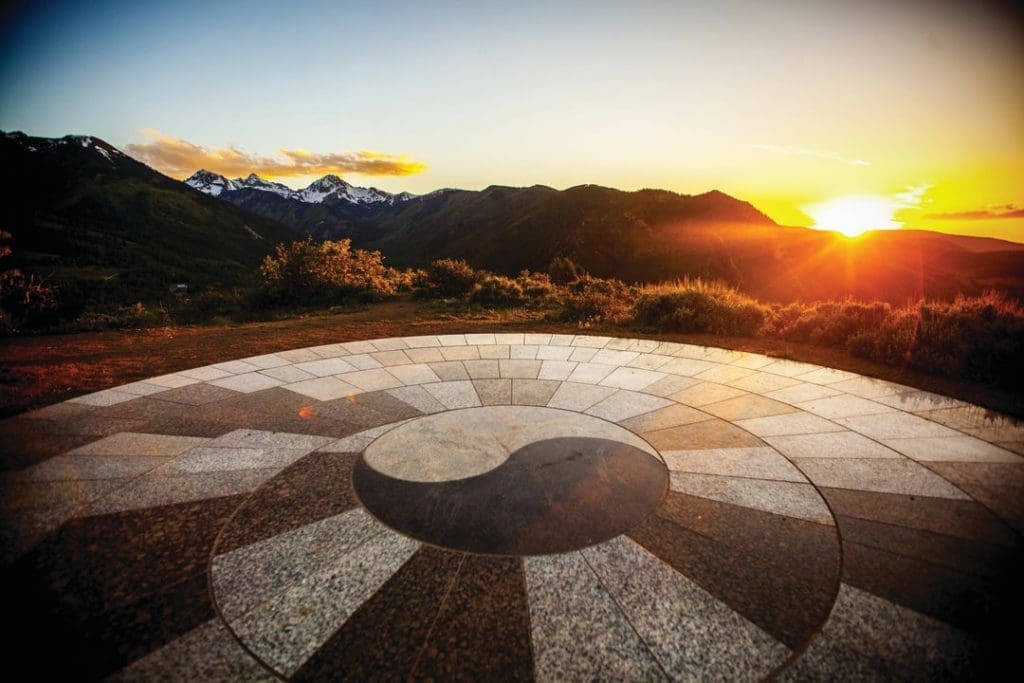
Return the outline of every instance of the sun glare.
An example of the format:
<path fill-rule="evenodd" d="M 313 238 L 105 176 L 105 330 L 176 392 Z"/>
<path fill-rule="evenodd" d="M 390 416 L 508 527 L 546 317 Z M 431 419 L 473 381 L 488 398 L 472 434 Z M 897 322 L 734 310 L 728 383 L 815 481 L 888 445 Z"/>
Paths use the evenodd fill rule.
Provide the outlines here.
<path fill-rule="evenodd" d="M 815 221 L 812 227 L 817 229 L 837 231 L 849 237 L 855 237 L 869 230 L 899 228 L 903 224 L 894 220 L 894 213 L 902 207 L 899 202 L 887 197 L 877 196 L 849 196 L 834 199 L 801 208 Z"/>

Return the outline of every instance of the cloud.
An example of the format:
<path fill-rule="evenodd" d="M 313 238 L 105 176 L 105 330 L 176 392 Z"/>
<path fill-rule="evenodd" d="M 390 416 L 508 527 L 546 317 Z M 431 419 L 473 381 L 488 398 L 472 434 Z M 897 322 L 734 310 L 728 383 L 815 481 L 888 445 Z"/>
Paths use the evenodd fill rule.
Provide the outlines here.
<path fill-rule="evenodd" d="M 267 177 L 283 177 L 357 174 L 373 176 L 402 176 L 418 174 L 426 169 L 426 164 L 404 156 L 370 151 L 319 153 L 298 149 L 278 149 L 279 156 L 273 157 L 249 153 L 234 147 L 224 148 L 208 148 L 148 129 L 142 132 L 151 139 L 147 142 L 130 144 L 124 148 L 129 155 L 172 177 L 185 178 L 201 168 L 216 172 L 230 177 L 247 175 L 253 173 Z"/>
<path fill-rule="evenodd" d="M 769 144 L 751 144 L 749 146 L 755 149 L 793 156 L 799 156 L 840 162 L 851 165 L 864 166 L 869 166 L 870 162 L 865 160 L 847 157 L 835 152 L 814 150 L 800 147 Z"/>
<path fill-rule="evenodd" d="M 1024 218 L 1024 208 L 1013 204 L 1005 204 L 1001 205 L 993 205 L 983 209 L 971 210 L 957 212 L 937 213 L 925 214 L 923 218 L 935 220 L 980 220 L 1014 218 Z"/>

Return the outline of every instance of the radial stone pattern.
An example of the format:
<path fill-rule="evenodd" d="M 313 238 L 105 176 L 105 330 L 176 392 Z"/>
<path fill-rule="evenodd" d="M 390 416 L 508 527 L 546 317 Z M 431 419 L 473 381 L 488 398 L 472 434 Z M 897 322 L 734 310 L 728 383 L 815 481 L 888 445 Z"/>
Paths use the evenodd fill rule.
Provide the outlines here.
<path fill-rule="evenodd" d="M 8 649 L 41 675 L 72 674 L 77 679 L 360 679 L 369 678 L 552 679 L 963 678 L 989 675 L 1013 653 L 1014 632 L 1000 625 L 1019 616 L 1024 483 L 1024 425 L 963 402 L 834 369 L 740 352 L 639 339 L 540 334 L 468 334 L 345 342 L 254 357 L 148 379 L 68 401 L 2 422 L 2 555 L 17 628 Z"/>

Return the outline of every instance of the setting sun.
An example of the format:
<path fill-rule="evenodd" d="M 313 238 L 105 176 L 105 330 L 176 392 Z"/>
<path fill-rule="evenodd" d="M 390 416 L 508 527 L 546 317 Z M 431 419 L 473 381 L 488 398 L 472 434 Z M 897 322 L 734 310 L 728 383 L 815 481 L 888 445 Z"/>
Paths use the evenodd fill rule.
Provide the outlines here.
<path fill-rule="evenodd" d="M 803 209 L 814 221 L 813 227 L 817 229 L 837 231 L 849 237 L 854 237 L 870 230 L 899 228 L 903 224 L 894 220 L 894 213 L 902 207 L 899 202 L 887 197 L 877 196 L 852 196 L 838 198 L 803 207 Z"/>

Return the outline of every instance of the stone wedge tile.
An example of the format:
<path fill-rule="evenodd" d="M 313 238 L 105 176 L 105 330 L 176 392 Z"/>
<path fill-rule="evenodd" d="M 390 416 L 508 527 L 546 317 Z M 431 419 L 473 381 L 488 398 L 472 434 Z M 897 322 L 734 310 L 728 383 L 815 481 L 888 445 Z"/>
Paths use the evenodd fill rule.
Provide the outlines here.
<path fill-rule="evenodd" d="M 381 363 L 367 353 L 365 354 L 356 354 L 345 357 L 345 361 L 355 370 L 365 370 L 374 369 L 382 367 Z"/>
<path fill-rule="evenodd" d="M 671 405 L 671 400 L 638 392 L 623 390 L 617 390 L 614 394 L 602 400 L 583 412 L 614 422 L 618 422 L 634 416 L 646 413 Z"/>
<path fill-rule="evenodd" d="M 681 392 L 702 382 L 689 377 L 684 377 L 676 375 L 668 375 L 645 388 L 645 393 L 666 397 L 668 397 Z"/>
<path fill-rule="evenodd" d="M 893 408 L 870 400 L 848 395 L 837 395 L 835 396 L 801 402 L 796 404 L 801 409 L 829 419 L 845 418 L 854 416 L 873 415 L 889 412 L 894 412 Z"/>
<path fill-rule="evenodd" d="M 592 364 L 587 362 L 580 362 L 567 379 L 569 382 L 579 383 L 598 384 L 613 371 L 614 366 Z"/>
<path fill-rule="evenodd" d="M 730 421 L 748 418 L 756 418 L 795 412 L 796 410 L 793 406 L 756 395 L 748 395 L 733 398 L 701 406 L 702 410 L 713 415 Z"/>
<path fill-rule="evenodd" d="M 520 345 L 524 344 L 524 335 L 521 333 L 497 333 L 494 335 L 495 339 L 495 343 L 501 345 Z"/>
<path fill-rule="evenodd" d="M 743 356 L 729 363 L 741 367 L 757 370 L 775 362 L 775 359 L 759 354 L 743 352 Z"/>
<path fill-rule="evenodd" d="M 946 480 L 911 460 L 904 459 L 800 458 L 793 460 L 803 473 L 818 486 L 825 487 L 926 496 L 941 498 L 966 499 L 967 495 Z"/>
<path fill-rule="evenodd" d="M 600 364 L 605 364 L 617 366 L 624 366 L 636 358 L 640 354 L 638 352 L 617 350 L 603 348 L 592 357 L 589 362 Z"/>
<path fill-rule="evenodd" d="M 697 378 L 706 381 L 721 383 L 725 383 L 745 377 L 755 373 L 757 371 L 730 365 L 719 365 L 704 371 L 696 375 Z"/>
<path fill-rule="evenodd" d="M 571 345 L 578 347 L 593 348 L 600 349 L 607 345 L 613 339 L 610 337 L 602 336 L 578 335 L 573 338 Z"/>
<path fill-rule="evenodd" d="M 548 404 L 549 407 L 571 410 L 582 412 L 615 393 L 617 391 L 610 387 L 603 387 L 590 384 L 584 384 L 566 381 L 562 384 L 554 394 Z"/>
<path fill-rule="evenodd" d="M 557 380 L 566 380 L 575 368 L 577 363 L 569 361 L 549 360 L 544 360 L 538 374 L 538 379 Z"/>
<path fill-rule="evenodd" d="M 900 458 L 898 453 L 874 441 L 854 432 L 844 431 L 826 433 L 795 435 L 765 435 L 765 441 L 790 458 L 855 458 L 860 459 L 883 458 Z"/>
<path fill-rule="evenodd" d="M 478 347 L 478 351 L 480 359 L 498 360 L 511 358 L 511 347 L 507 345 L 487 345 Z M 518 349 L 519 347 L 513 347 Z"/>
<path fill-rule="evenodd" d="M 137 476 L 163 464 L 172 456 L 141 456 L 137 455 L 128 457 L 117 455 L 74 455 L 66 454 L 50 458 L 25 469 L 8 474 L 9 479 L 21 481 L 75 481 L 105 479 L 124 479 Z"/>
<path fill-rule="evenodd" d="M 795 662 L 781 674 L 781 679 L 792 681 L 831 679 L 843 680 L 962 680 L 971 678 L 969 666 L 977 647 L 967 634 L 937 620 L 855 588 L 842 582 L 836 601 L 821 634 Z"/>
<path fill-rule="evenodd" d="M 479 350 L 477 346 L 445 346 L 440 349 L 442 355 L 445 359 L 450 361 L 455 360 L 468 360 L 480 358 Z"/>
<path fill-rule="evenodd" d="M 462 362 L 456 361 L 435 362 L 427 363 L 432 371 L 443 381 L 469 380 L 470 378 Z"/>
<path fill-rule="evenodd" d="M 909 391 L 908 387 L 876 378 L 858 376 L 854 378 L 845 380 L 831 384 L 831 388 L 845 393 L 870 399 L 875 399 Z"/>
<path fill-rule="evenodd" d="M 417 385 L 401 387 L 386 390 L 387 393 L 409 405 L 423 413 L 428 414 L 442 411 L 447 409 L 421 386 Z"/>
<path fill-rule="evenodd" d="M 495 358 L 486 360 L 469 360 L 461 362 L 469 378 L 474 379 L 494 379 L 500 376 L 498 361 Z"/>
<path fill-rule="evenodd" d="M 959 400 L 924 391 L 911 391 L 903 393 L 881 396 L 874 399 L 880 403 L 908 412 L 914 412 L 961 407 L 967 404 Z"/>
<path fill-rule="evenodd" d="M 893 411 L 885 414 L 837 418 L 836 422 L 852 430 L 878 440 L 891 439 L 925 437 L 950 437 L 961 436 L 957 431 L 911 414 Z"/>
<path fill-rule="evenodd" d="M 435 347 L 440 346 L 440 342 L 436 336 L 425 335 L 421 336 L 402 337 L 406 344 L 410 349 Z"/>
<path fill-rule="evenodd" d="M 239 447 L 208 447 L 204 446 L 192 449 L 173 460 L 153 474 L 173 476 L 183 473 L 217 472 L 265 468 L 284 468 L 304 455 L 307 451 L 296 449 Z"/>
<path fill-rule="evenodd" d="M 589 362 L 597 353 L 598 349 L 582 347 L 573 347 L 572 352 L 568 358 L 570 360 L 578 362 Z"/>
<path fill-rule="evenodd" d="M 311 451 L 334 441 L 331 437 L 250 429 L 238 429 L 225 434 L 205 444 L 209 446 L 229 447 L 284 448 Z"/>
<path fill-rule="evenodd" d="M 222 378 L 232 376 L 233 373 L 210 366 L 206 366 L 183 371 L 178 374 L 201 381 L 208 381 Z"/>
<path fill-rule="evenodd" d="M 539 360 L 553 360 L 566 361 L 571 356 L 573 349 L 567 346 L 541 346 L 538 350 L 536 357 Z"/>
<path fill-rule="evenodd" d="M 326 568 L 370 538 L 384 532 L 384 527 L 373 519 L 363 508 L 357 508 L 291 530 L 214 557 L 211 566 L 211 581 L 214 594 L 224 618 L 230 622 L 236 620 L 250 610 L 302 581 L 305 576 Z"/>
<path fill-rule="evenodd" d="M 458 346 L 465 346 L 467 342 L 464 334 L 449 334 L 447 335 L 438 335 L 437 338 L 441 346 L 445 347 Z"/>
<path fill-rule="evenodd" d="M 139 381 L 115 387 L 117 391 L 132 394 L 138 396 L 146 396 L 167 391 L 171 388 L 150 383 L 146 381 Z"/>
<path fill-rule="evenodd" d="M 471 381 L 452 381 L 435 384 L 422 385 L 433 397 L 448 408 L 451 409 L 480 406 L 481 403 Z"/>
<path fill-rule="evenodd" d="M 310 379 L 313 379 L 317 376 L 299 369 L 291 365 L 287 365 L 279 367 L 264 369 L 260 373 L 284 383 L 293 383 Z"/>
<path fill-rule="evenodd" d="M 267 369 L 287 365 L 293 362 L 272 353 L 242 359 L 242 361 L 250 364 L 262 369 Z"/>
<path fill-rule="evenodd" d="M 275 475 L 279 470 L 275 468 L 265 468 L 167 476 L 157 470 L 134 480 L 91 504 L 80 512 L 80 516 L 102 515 L 235 495 L 249 493 Z"/>
<path fill-rule="evenodd" d="M 747 680 L 763 678 L 789 655 L 789 649 L 627 537 L 621 536 L 581 552 L 638 634 L 671 679 L 702 678 L 720 680 Z"/>
<path fill-rule="evenodd" d="M 763 394 L 767 392 L 795 386 L 801 384 L 799 380 L 762 372 L 754 372 L 738 379 L 725 382 L 732 386 L 748 391 L 759 394 Z"/>
<path fill-rule="evenodd" d="M 513 379 L 511 383 L 511 395 L 513 404 L 518 405 L 546 406 L 556 390 L 561 385 L 561 381 L 553 380 Z"/>
<path fill-rule="evenodd" d="M 110 677 L 110 681 L 152 681 L 169 679 L 218 681 L 239 680 L 264 682 L 269 683 L 277 680 L 242 648 L 219 619 L 213 619 L 141 658 Z"/>
<path fill-rule="evenodd" d="M 835 525 L 832 517 L 824 501 L 810 484 L 781 481 L 727 477 L 723 476 L 672 472 L 670 487 L 674 491 L 790 517 L 802 519 L 825 525 Z"/>
<path fill-rule="evenodd" d="M 406 349 L 407 345 L 402 337 L 393 337 L 391 338 L 384 338 L 371 340 L 370 343 L 377 349 L 382 352 Z"/>
<path fill-rule="evenodd" d="M 231 374 L 242 374 L 257 371 L 261 369 L 259 366 L 239 360 L 234 360 L 226 362 L 219 363 L 209 366 L 215 369 L 227 372 Z"/>
<path fill-rule="evenodd" d="M 978 462 L 929 462 L 928 467 L 955 484 L 1012 526 L 1020 533 L 1024 534 L 1024 466 L 1018 464 Z"/>
<path fill-rule="evenodd" d="M 575 335 L 563 334 L 552 334 L 549 343 L 552 346 L 571 346 L 574 336 Z"/>
<path fill-rule="evenodd" d="M 375 391 L 402 386 L 403 382 L 399 381 L 395 376 L 386 370 L 380 368 L 344 373 L 336 377 L 342 381 L 355 386 L 364 391 Z"/>
<path fill-rule="evenodd" d="M 725 400 L 748 395 L 748 393 L 736 388 L 717 383 L 695 380 L 697 383 L 677 392 L 671 394 L 667 397 L 678 402 L 695 407 L 700 407 Z"/>
<path fill-rule="evenodd" d="M 813 400 L 835 396 L 842 394 L 843 392 L 831 386 L 818 385 L 810 383 L 800 383 L 789 387 L 766 392 L 764 394 L 766 397 L 792 404 L 797 404 Z"/>
<path fill-rule="evenodd" d="M 390 350 L 371 353 L 370 356 L 384 367 L 407 364 L 412 362 L 408 355 L 403 350 Z"/>
<path fill-rule="evenodd" d="M 272 377 L 256 372 L 246 373 L 211 381 L 210 384 L 242 393 L 251 393 L 282 385 L 283 382 Z"/>
<path fill-rule="evenodd" d="M 805 412 L 794 412 L 786 414 L 736 420 L 735 424 L 760 437 L 781 435 L 808 434 L 843 431 L 844 428 L 832 422 Z"/>
<path fill-rule="evenodd" d="M 527 360 L 535 360 L 539 349 L 539 347 L 535 345 L 513 345 L 509 347 L 509 356 L 512 359 Z"/>
<path fill-rule="evenodd" d="M 632 367 L 649 370 L 657 370 L 673 360 L 673 357 L 664 355 L 647 353 L 642 353 L 625 365 L 628 367 Z"/>
<path fill-rule="evenodd" d="M 701 373 L 717 367 L 717 364 L 707 361 L 689 358 L 674 358 L 658 368 L 661 372 L 689 377 L 695 377 Z"/>
<path fill-rule="evenodd" d="M 533 345 L 537 345 L 541 347 L 548 345 L 550 343 L 552 335 L 547 333 L 524 333 L 524 344 Z"/>
<path fill-rule="evenodd" d="M 823 367 L 797 376 L 802 381 L 820 384 L 833 384 L 842 381 L 854 379 L 860 377 L 854 373 L 830 368 Z"/>
<path fill-rule="evenodd" d="M 603 379 L 599 384 L 625 389 L 640 391 L 656 381 L 665 377 L 664 373 L 636 368 L 621 367 L 617 367 L 613 372 Z"/>
<path fill-rule="evenodd" d="M 1024 458 L 1000 447 L 970 436 L 946 436 L 944 437 L 925 437 L 890 439 L 883 441 L 887 446 L 915 460 L 922 461 L 985 462 L 996 462 L 1024 464 Z"/>
<path fill-rule="evenodd" d="M 246 646 L 283 675 L 287 676 L 295 672 L 344 622 L 370 596 L 415 552 L 420 544 L 392 532 L 386 531 L 369 539 L 342 557 L 330 568 L 307 577 L 265 603 L 249 611 L 231 625 L 236 635 Z"/>
<path fill-rule="evenodd" d="M 305 349 L 297 349 L 280 352 L 276 354 L 292 363 L 297 363 L 315 360 L 332 355 L 345 355 L 345 352 L 339 348 L 337 353 L 328 352 L 327 355 L 322 355 L 315 350 L 322 347 L 313 347 Z M 335 345 L 327 345 L 332 347 Z"/>
<path fill-rule="evenodd" d="M 620 421 L 620 425 L 636 433 L 640 433 L 684 425 L 711 419 L 706 413 L 680 404 L 670 404 L 668 406 Z"/>
<path fill-rule="evenodd" d="M 786 359 L 778 359 L 773 362 L 760 368 L 762 371 L 785 376 L 792 377 L 808 373 L 815 370 L 820 369 L 820 366 Z"/>
<path fill-rule="evenodd" d="M 113 389 L 109 389 L 73 398 L 69 402 L 92 406 L 104 407 L 126 402 L 138 398 L 136 394 L 120 391 Z"/>
<path fill-rule="evenodd" d="M 445 360 L 439 349 L 432 347 L 424 348 L 413 348 L 405 351 L 406 355 L 415 363 L 422 363 L 441 362 Z"/>
<path fill-rule="evenodd" d="M 194 447 L 200 446 L 210 443 L 210 438 L 123 432 L 103 438 L 70 451 L 73 455 L 144 456 L 176 456 Z"/>
<path fill-rule="evenodd" d="M 674 471 L 735 477 L 779 480 L 806 483 L 806 479 L 795 466 L 770 447 L 749 447 L 743 448 L 678 451 L 660 451 L 669 470 Z"/>
<path fill-rule="evenodd" d="M 478 380 L 473 380 L 473 385 L 483 405 L 510 405 L 512 402 L 512 384 L 513 380 L 507 379 L 480 379 Z"/>
<path fill-rule="evenodd" d="M 322 377 L 283 385 L 282 388 L 320 401 L 327 401 L 362 393 L 359 388 L 333 377 Z"/>
<path fill-rule="evenodd" d="M 150 378 L 144 380 L 148 383 L 169 388 L 177 388 L 196 383 L 200 381 L 180 374 L 168 374 Z"/>
<path fill-rule="evenodd" d="M 614 338 L 604 347 L 615 350 L 635 351 L 641 353 L 647 353 L 652 351 L 658 347 L 660 342 L 654 340 L 650 340 L 631 338 Z"/>
<path fill-rule="evenodd" d="M 465 337 L 467 344 L 472 345 L 496 345 L 495 337 L 493 333 L 474 333 L 472 334 L 466 334 Z"/>
<path fill-rule="evenodd" d="M 663 679 L 664 675 L 655 659 L 636 633 L 582 555 L 576 551 L 567 554 L 526 557 L 523 561 L 528 597 L 535 672 L 538 680 L 634 680 Z"/>
<path fill-rule="evenodd" d="M 294 367 L 304 372 L 320 377 L 330 376 L 346 372 L 350 372 L 356 369 L 352 364 L 340 358 L 330 358 L 300 363 L 295 364 Z"/>
<path fill-rule="evenodd" d="M 658 450 L 679 450 L 729 448 L 753 446 L 763 446 L 764 442 L 755 436 L 725 421 L 709 416 L 709 419 L 691 424 L 645 432 L 641 435 Z"/>

